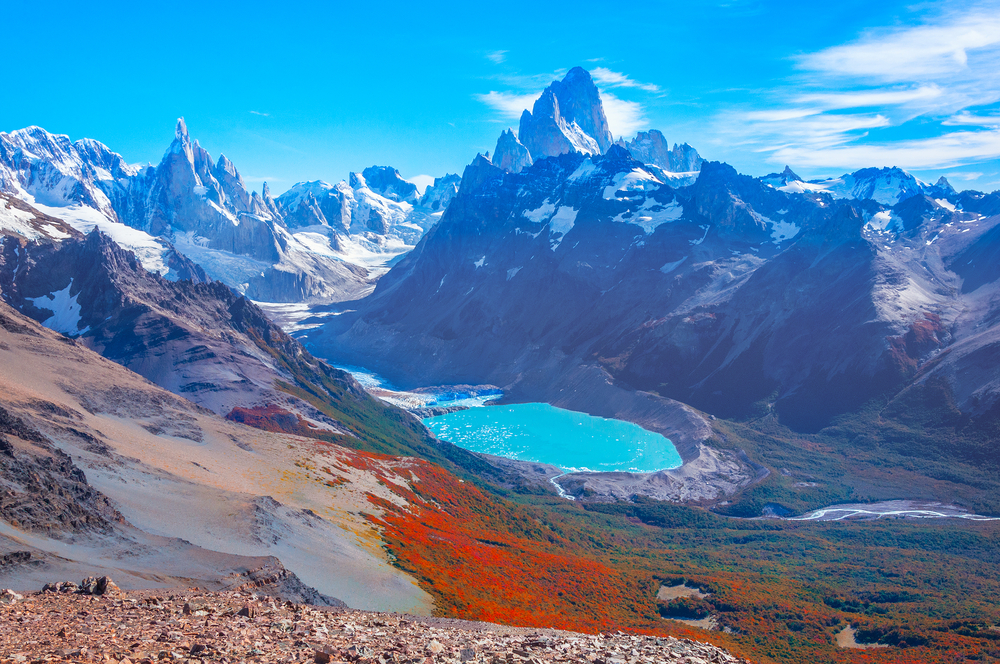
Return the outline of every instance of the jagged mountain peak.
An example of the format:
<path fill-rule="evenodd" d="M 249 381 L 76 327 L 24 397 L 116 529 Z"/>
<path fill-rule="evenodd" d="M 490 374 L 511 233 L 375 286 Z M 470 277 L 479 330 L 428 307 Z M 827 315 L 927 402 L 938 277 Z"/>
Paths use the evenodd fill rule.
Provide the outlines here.
<path fill-rule="evenodd" d="M 419 193 L 415 184 L 402 178 L 398 170 L 390 166 L 378 166 L 374 165 L 363 170 L 362 175 L 369 189 L 388 199 L 398 202 L 416 203 L 419 198 Z"/>
<path fill-rule="evenodd" d="M 458 192 L 461 182 L 461 177 L 457 174 L 447 174 L 444 176 L 436 177 L 432 185 L 428 186 L 425 191 L 420 200 L 420 205 L 425 208 L 432 211 L 432 213 L 443 212 L 450 202 Z"/>
<path fill-rule="evenodd" d="M 518 136 L 534 160 L 571 152 L 593 154 L 604 153 L 613 142 L 598 89 L 587 71 L 575 66 L 562 81 L 554 81 L 535 102 L 531 112 L 525 110 L 521 117 Z"/>
<path fill-rule="evenodd" d="M 590 73 L 581 67 L 577 66 L 571 69 L 562 81 L 554 82 L 550 87 L 559 99 L 563 115 L 570 121 L 576 122 L 585 133 L 594 139 L 602 153 L 608 150 L 613 140 L 607 121 L 598 89 Z"/>
<path fill-rule="evenodd" d="M 801 178 L 791 169 L 789 165 L 786 165 L 780 175 L 790 180 L 801 180 Z"/>
<path fill-rule="evenodd" d="M 220 154 L 219 158 L 216 165 L 216 170 L 225 172 L 235 177 L 239 177 L 238 171 L 233 163 L 224 154 Z"/>
<path fill-rule="evenodd" d="M 530 152 L 520 141 L 511 129 L 509 128 L 502 133 L 498 139 L 492 160 L 494 164 L 507 171 L 517 173 L 527 167 L 532 165 L 533 161 Z"/>
<path fill-rule="evenodd" d="M 945 176 L 940 176 L 935 185 L 935 186 L 943 188 L 947 188 L 953 192 L 955 192 L 954 188 L 950 183 Z"/>

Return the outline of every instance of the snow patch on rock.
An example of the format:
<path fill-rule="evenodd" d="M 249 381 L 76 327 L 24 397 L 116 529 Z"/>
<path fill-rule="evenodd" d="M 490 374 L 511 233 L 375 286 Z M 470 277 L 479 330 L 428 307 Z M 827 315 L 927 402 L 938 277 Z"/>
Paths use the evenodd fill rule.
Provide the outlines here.
<path fill-rule="evenodd" d="M 529 211 L 523 211 L 522 216 L 530 221 L 537 223 L 540 223 L 551 216 L 556 211 L 556 205 L 546 199 L 539 208 Z"/>
<path fill-rule="evenodd" d="M 665 274 L 669 274 L 682 264 L 688 258 L 686 256 L 677 261 L 664 264 L 659 271 Z"/>
<path fill-rule="evenodd" d="M 667 204 L 661 203 L 652 198 L 647 198 L 639 208 L 633 211 L 627 211 L 619 214 L 612 220 L 616 222 L 633 224 L 641 227 L 647 235 L 652 233 L 655 229 L 661 225 L 674 222 L 682 218 L 684 209 L 675 199 Z"/>
<path fill-rule="evenodd" d="M 637 168 L 629 172 L 615 174 L 612 185 L 606 186 L 602 197 L 606 200 L 615 200 L 637 193 L 652 191 L 658 189 L 663 183 L 652 174 L 643 169 Z M 622 195 L 618 196 L 620 191 Z"/>
<path fill-rule="evenodd" d="M 760 214 L 760 219 L 771 226 L 771 235 L 774 245 L 791 239 L 799 233 L 800 228 L 792 222 L 782 220 L 776 221 Z"/>
<path fill-rule="evenodd" d="M 81 306 L 78 302 L 79 293 L 70 297 L 70 293 L 73 283 L 72 277 L 69 284 L 63 289 L 49 294 L 34 298 L 24 298 L 33 304 L 37 309 L 53 311 L 53 315 L 41 322 L 45 327 L 64 334 L 76 336 L 85 333 L 89 328 L 80 329 Z"/>
<path fill-rule="evenodd" d="M 124 248 L 133 251 L 145 270 L 168 278 L 169 268 L 166 257 L 170 249 L 166 243 L 142 231 L 109 219 L 101 212 L 93 208 L 77 204 L 65 207 L 52 207 L 33 201 L 28 201 L 38 210 L 48 215 L 59 218 L 80 232 L 87 234 L 96 228 Z"/>
<path fill-rule="evenodd" d="M 562 240 L 574 226 L 578 210 L 567 206 L 561 206 L 551 218 L 549 221 L 550 237 L 550 245 L 553 252 L 560 245 Z M 559 238 L 551 238 L 558 233 Z"/>

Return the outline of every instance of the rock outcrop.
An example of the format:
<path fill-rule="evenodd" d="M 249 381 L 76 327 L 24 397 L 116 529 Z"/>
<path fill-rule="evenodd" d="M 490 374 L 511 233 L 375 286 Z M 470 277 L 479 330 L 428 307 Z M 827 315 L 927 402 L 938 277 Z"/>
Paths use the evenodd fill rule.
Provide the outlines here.
<path fill-rule="evenodd" d="M 627 149 L 634 158 L 643 163 L 658 166 L 666 171 L 679 173 L 700 171 L 703 161 L 697 151 L 686 143 L 681 145 L 675 144 L 672 149 L 663 134 L 658 130 L 653 130 L 638 132 L 635 138 L 627 142 L 620 139 L 618 144 Z"/>
<path fill-rule="evenodd" d="M 508 129 L 502 133 L 497 142 L 492 161 L 497 166 L 509 172 L 518 173 L 533 163 L 532 158 L 527 148 L 520 142 L 511 129 Z"/>

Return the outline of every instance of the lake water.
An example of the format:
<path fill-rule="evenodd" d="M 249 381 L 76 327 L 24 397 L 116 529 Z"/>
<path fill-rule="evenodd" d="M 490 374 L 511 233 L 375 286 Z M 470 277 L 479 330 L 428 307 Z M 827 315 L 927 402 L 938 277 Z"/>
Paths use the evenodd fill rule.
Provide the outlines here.
<path fill-rule="evenodd" d="M 542 402 L 473 408 L 426 419 L 424 423 L 441 439 L 472 451 L 521 460 L 551 464 L 568 472 L 576 470 L 646 472 L 679 467 L 683 460 L 670 440 L 630 422 L 601 418 L 558 408 Z"/>

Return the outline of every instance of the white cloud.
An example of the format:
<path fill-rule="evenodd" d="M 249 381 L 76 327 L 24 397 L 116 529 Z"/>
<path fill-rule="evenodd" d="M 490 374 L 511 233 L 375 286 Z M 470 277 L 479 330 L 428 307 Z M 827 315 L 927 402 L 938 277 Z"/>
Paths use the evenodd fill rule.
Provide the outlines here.
<path fill-rule="evenodd" d="M 828 110 L 907 104 L 913 102 L 931 100 L 941 97 L 943 93 L 942 89 L 933 83 L 913 89 L 899 90 L 867 90 L 831 93 L 818 93 L 802 95 L 795 100 L 797 103 L 814 104 Z"/>
<path fill-rule="evenodd" d="M 624 73 L 616 72 L 603 67 L 595 67 L 590 73 L 596 82 L 604 87 L 613 88 L 624 87 L 641 89 L 650 92 L 660 92 L 660 87 L 654 84 L 642 83 L 634 80 Z"/>
<path fill-rule="evenodd" d="M 792 108 L 730 114 L 717 118 L 717 131 L 721 138 L 732 144 L 755 146 L 758 151 L 769 152 L 792 146 L 799 146 L 812 149 L 841 145 L 853 139 L 866 134 L 868 130 L 886 127 L 891 124 L 890 119 L 881 114 L 864 114 L 824 113 L 817 109 L 804 109 Z"/>
<path fill-rule="evenodd" d="M 1000 45 L 1000 12 L 994 2 L 962 14 L 940 17 L 935 22 L 922 25 L 870 31 L 856 41 L 802 56 L 799 60 L 799 68 L 834 76 L 871 78 L 886 81 L 909 81 L 919 78 L 953 74 L 969 67 L 970 52 Z"/>
<path fill-rule="evenodd" d="M 644 107 L 639 103 L 620 99 L 609 93 L 602 92 L 601 96 L 610 130 L 614 136 L 619 137 L 631 136 L 648 125 Z"/>
<path fill-rule="evenodd" d="M 955 180 L 970 181 L 977 180 L 983 177 L 986 173 L 973 171 L 971 172 L 949 172 L 944 175 L 950 180 Z"/>
<path fill-rule="evenodd" d="M 956 3 L 927 4 L 921 23 L 868 30 L 855 40 L 796 58 L 798 74 L 768 95 L 775 101 L 772 107 L 723 111 L 715 117 L 719 140 L 770 154 L 769 161 L 805 168 L 859 167 L 893 165 L 908 169 L 942 169 L 994 159 L 998 156 L 1000 75 L 1000 0 L 992 0 L 955 9 Z M 949 126 L 966 127 L 960 131 L 948 130 Z M 985 109 L 973 114 L 967 109 Z"/>
<path fill-rule="evenodd" d="M 265 117 L 269 117 L 270 113 L 261 112 L 254 110 L 253 110 L 248 111 L 252 114 Z"/>
<path fill-rule="evenodd" d="M 433 184 L 434 177 L 429 175 L 422 174 L 411 177 L 405 179 L 415 184 L 420 195 L 423 195 L 427 187 Z"/>
<path fill-rule="evenodd" d="M 506 59 L 507 50 L 498 50 L 486 54 L 486 58 L 493 62 L 495 64 L 499 64 L 503 63 Z"/>
<path fill-rule="evenodd" d="M 996 127 L 1000 127 L 1000 115 L 986 116 L 974 115 L 966 111 L 962 112 L 943 121 L 942 124 L 948 126 L 962 125 L 971 126 Z"/>
<path fill-rule="evenodd" d="M 814 108 L 786 108 L 784 109 L 775 109 L 769 110 L 748 112 L 744 114 L 745 119 L 753 121 L 768 122 L 782 122 L 799 119 L 819 114 L 822 110 Z"/>
<path fill-rule="evenodd" d="M 890 142 L 822 147 L 797 145 L 783 147 L 773 151 L 774 161 L 778 163 L 791 163 L 807 167 L 838 167 L 853 169 L 869 166 L 898 166 L 908 169 L 939 169 L 956 167 L 1000 157 L 1000 130 L 955 132 L 931 138 Z"/>
<path fill-rule="evenodd" d="M 535 100 L 541 95 L 541 91 L 533 93 L 521 94 L 491 91 L 487 94 L 475 94 L 475 98 L 498 111 L 505 120 L 514 120 L 519 119 L 524 110 L 530 110 L 533 106 Z"/>

